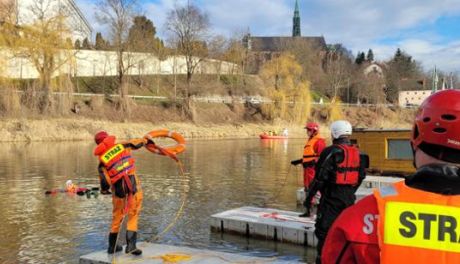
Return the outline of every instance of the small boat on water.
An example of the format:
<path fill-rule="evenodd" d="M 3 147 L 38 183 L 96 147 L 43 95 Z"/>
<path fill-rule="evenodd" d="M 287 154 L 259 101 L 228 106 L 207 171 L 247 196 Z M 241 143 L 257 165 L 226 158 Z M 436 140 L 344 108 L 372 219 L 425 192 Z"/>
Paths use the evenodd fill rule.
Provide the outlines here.
<path fill-rule="evenodd" d="M 277 135 L 275 136 L 276 135 L 261 134 L 259 135 L 260 139 L 288 139 L 288 136 Z"/>

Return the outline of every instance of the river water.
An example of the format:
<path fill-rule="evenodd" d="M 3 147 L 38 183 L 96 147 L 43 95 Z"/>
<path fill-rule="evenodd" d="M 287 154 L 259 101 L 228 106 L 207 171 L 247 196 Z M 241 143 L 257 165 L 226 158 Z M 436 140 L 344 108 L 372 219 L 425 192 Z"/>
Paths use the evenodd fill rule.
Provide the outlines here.
<path fill-rule="evenodd" d="M 152 154 L 143 149 L 134 153 L 144 192 L 143 210 L 140 217 L 139 230 L 140 241 L 152 241 L 157 234 L 166 228 L 173 219 L 185 194 L 187 199 L 183 213 L 171 230 L 159 239 L 159 243 L 194 247 L 264 257 L 275 257 L 288 260 L 311 261 L 315 258 L 315 251 L 299 246 L 245 238 L 233 235 L 217 234 L 210 231 L 210 215 L 240 206 L 254 206 L 303 211 L 296 204 L 295 192 L 301 182 L 301 168 L 290 167 L 290 159 L 301 158 L 304 140 L 277 141 L 240 140 L 212 140 L 187 142 L 187 151 L 179 156 L 185 167 L 185 176 L 181 176 L 176 163 L 165 157 Z M 96 169 L 97 161 L 91 152 L 95 145 L 90 142 L 47 143 L 0 144 L 0 215 L 2 222 L 0 229 L 0 263 L 77 263 L 79 256 L 100 250 L 106 250 L 111 217 L 111 196 L 101 196 L 90 198 L 62 193 L 50 196 L 44 194 L 46 190 L 64 187 L 66 180 L 71 179 L 80 186 L 98 186 Z"/>

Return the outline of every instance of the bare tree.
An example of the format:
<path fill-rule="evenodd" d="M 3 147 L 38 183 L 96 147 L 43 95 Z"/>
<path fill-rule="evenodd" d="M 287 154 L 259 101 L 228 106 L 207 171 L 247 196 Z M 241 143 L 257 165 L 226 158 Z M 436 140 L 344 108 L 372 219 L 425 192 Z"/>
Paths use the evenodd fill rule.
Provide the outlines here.
<path fill-rule="evenodd" d="M 35 0 L 28 7 L 30 14 L 30 23 L 22 25 L 17 25 L 17 19 L 11 23 L 4 23 L 1 28 L 1 36 L 5 45 L 13 55 L 13 59 L 24 59 L 30 62 L 34 66 L 38 73 L 39 77 L 39 88 L 43 91 L 39 104 L 41 111 L 47 111 L 52 104 L 51 89 L 53 76 L 60 74 L 64 66 L 71 64 L 75 54 L 72 50 L 72 44 L 67 38 L 72 34 L 70 28 L 69 11 L 57 0 Z M 66 84 L 70 85 L 70 81 Z"/>
<path fill-rule="evenodd" d="M 0 0 L 0 21 L 4 23 L 6 23 L 17 24 L 18 16 L 18 10 L 17 8 L 14 0 Z"/>
<path fill-rule="evenodd" d="M 129 89 L 127 74 L 129 70 L 133 65 L 130 61 L 130 56 L 128 52 L 128 38 L 129 30 L 132 24 L 133 18 L 136 16 L 137 0 L 99 0 L 98 5 L 99 7 L 96 16 L 100 22 L 108 26 L 111 38 L 112 48 L 117 53 L 117 82 L 120 99 L 120 105 L 123 112 L 129 113 L 128 87 Z"/>
<path fill-rule="evenodd" d="M 171 39 L 172 43 L 177 49 L 179 54 L 185 55 L 187 76 L 187 87 L 185 91 L 185 95 L 189 105 L 190 89 L 193 75 L 197 67 L 200 63 L 207 55 L 207 45 L 208 33 L 210 26 L 208 15 L 192 4 L 188 4 L 184 6 L 176 6 L 173 10 L 169 11 L 165 25 L 166 30 L 171 34 Z"/>
<path fill-rule="evenodd" d="M 339 52 L 332 50 L 327 52 L 325 59 L 325 66 L 324 66 L 326 74 L 328 86 L 327 93 L 333 98 L 337 98 L 339 91 L 339 89 L 345 87 L 349 81 L 350 77 L 350 67 L 351 63 L 349 59 L 345 56 Z"/>

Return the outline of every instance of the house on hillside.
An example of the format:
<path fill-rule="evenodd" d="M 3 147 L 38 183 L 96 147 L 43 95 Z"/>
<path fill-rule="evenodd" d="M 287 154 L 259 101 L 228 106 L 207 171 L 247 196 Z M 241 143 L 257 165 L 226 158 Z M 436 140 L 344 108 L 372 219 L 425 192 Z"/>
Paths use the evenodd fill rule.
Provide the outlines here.
<path fill-rule="evenodd" d="M 86 38 L 91 39 L 93 29 L 81 11 L 73 0 L 0 0 L 0 22 L 10 21 L 18 25 L 25 25 L 34 23 L 38 17 L 42 16 L 51 18 L 60 14 L 66 17 L 66 22 L 71 32 L 70 38 L 74 41 L 78 39 L 81 41 Z"/>
<path fill-rule="evenodd" d="M 373 61 L 367 65 L 364 66 L 363 73 L 367 76 L 373 75 L 379 77 L 379 78 L 383 78 L 384 76 L 384 65 Z"/>
<path fill-rule="evenodd" d="M 418 106 L 428 97 L 432 94 L 432 90 L 416 90 L 412 91 L 403 91 L 399 92 L 399 106 L 402 107 L 407 107 Z"/>

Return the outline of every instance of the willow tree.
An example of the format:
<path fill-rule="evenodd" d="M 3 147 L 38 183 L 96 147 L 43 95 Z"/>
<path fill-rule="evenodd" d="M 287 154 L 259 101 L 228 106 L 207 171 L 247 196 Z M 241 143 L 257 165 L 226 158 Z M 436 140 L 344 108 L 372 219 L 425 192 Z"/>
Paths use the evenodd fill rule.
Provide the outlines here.
<path fill-rule="evenodd" d="M 286 53 L 279 56 L 266 63 L 263 67 L 260 74 L 265 83 L 268 87 L 268 94 L 273 103 L 264 105 L 263 108 L 264 113 L 272 119 L 279 118 L 297 123 L 302 123 L 310 116 L 311 108 L 310 82 L 302 78 L 302 74 L 303 70 L 301 66 L 292 55 Z"/>
<path fill-rule="evenodd" d="M 53 103 L 52 96 L 52 90 L 60 88 L 52 83 L 52 78 L 68 71 L 75 54 L 72 50 L 73 46 L 71 42 L 67 40 L 71 34 L 67 22 L 68 15 L 65 10 L 61 8 L 58 0 L 36 0 L 28 6 L 32 18 L 30 23 L 18 26 L 16 21 L 8 21 L 2 24 L 0 28 L 0 41 L 7 49 L 11 60 L 25 60 L 31 63 L 38 74 L 39 102 L 39 109 L 43 112 L 49 110 Z M 35 98 L 37 95 L 31 95 Z"/>

